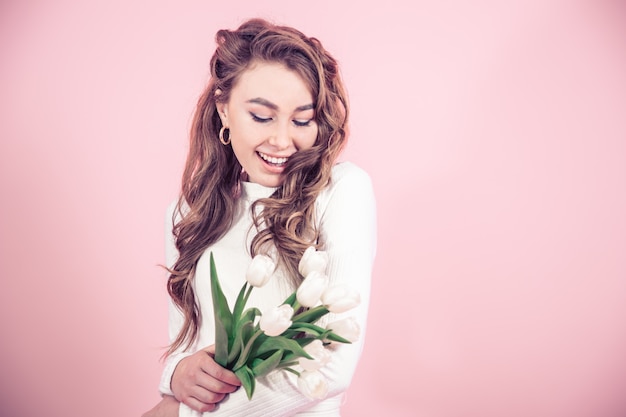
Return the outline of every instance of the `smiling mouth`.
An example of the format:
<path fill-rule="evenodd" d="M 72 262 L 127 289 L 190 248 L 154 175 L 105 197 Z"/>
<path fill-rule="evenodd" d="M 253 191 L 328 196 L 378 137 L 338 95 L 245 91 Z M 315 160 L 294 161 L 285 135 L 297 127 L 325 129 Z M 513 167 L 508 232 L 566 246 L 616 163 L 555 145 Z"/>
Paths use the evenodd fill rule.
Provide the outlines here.
<path fill-rule="evenodd" d="M 256 153 L 267 163 L 273 166 L 281 167 L 284 166 L 288 159 L 287 157 L 273 157 L 259 152 Z"/>

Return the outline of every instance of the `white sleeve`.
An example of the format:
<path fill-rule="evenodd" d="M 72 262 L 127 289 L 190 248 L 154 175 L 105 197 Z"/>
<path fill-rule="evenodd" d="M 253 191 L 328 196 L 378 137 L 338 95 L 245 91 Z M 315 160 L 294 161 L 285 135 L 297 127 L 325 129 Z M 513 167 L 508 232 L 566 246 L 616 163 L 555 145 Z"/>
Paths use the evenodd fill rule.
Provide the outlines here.
<path fill-rule="evenodd" d="M 322 248 L 329 253 L 329 265 L 328 274 L 332 283 L 345 283 L 360 291 L 362 303 L 356 308 L 338 316 L 329 314 L 323 318 L 328 322 L 345 317 L 354 316 L 361 327 L 361 335 L 358 341 L 352 344 L 340 345 L 333 349 L 331 362 L 321 370 L 329 382 L 329 398 L 323 402 L 339 401 L 341 394 L 347 390 L 352 379 L 363 347 L 370 294 L 372 269 L 376 248 L 376 210 L 373 190 L 369 175 L 352 165 L 348 169 L 342 171 L 342 175 L 332 183 L 330 189 L 319 201 L 320 228 Z M 237 417 L 280 417 L 291 416 L 314 407 L 321 402 L 307 399 L 299 392 L 295 375 L 285 371 L 275 371 L 263 378 L 258 379 L 253 399 L 249 401 L 243 389 L 229 395 L 215 411 L 203 414 L 192 410 L 184 404 L 180 405 L 180 417 L 217 417 L 222 416 Z"/>
<path fill-rule="evenodd" d="M 165 222 L 165 256 L 166 266 L 170 269 L 174 264 L 179 256 L 175 243 L 175 239 L 173 234 L 174 214 L 177 204 L 176 200 L 167 207 Z M 164 369 L 162 373 L 159 388 L 160 393 L 166 395 L 174 395 L 171 389 L 171 379 L 175 369 L 180 360 L 192 354 L 193 350 L 186 352 L 180 350 L 166 357 Z M 169 297 L 168 306 L 168 328 L 169 342 L 172 343 L 176 338 L 184 323 L 184 316 L 171 299 Z"/>

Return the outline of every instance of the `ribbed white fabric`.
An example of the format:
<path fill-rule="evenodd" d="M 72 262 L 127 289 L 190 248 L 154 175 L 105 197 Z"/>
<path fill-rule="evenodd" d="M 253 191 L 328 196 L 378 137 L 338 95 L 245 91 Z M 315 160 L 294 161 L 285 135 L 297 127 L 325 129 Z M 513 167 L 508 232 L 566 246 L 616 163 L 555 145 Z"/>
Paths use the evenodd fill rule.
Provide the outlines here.
<path fill-rule="evenodd" d="M 358 342 L 348 345 L 340 345 L 333 350 L 331 362 L 322 370 L 329 380 L 330 391 L 328 398 L 322 401 L 310 401 L 298 391 L 295 375 L 285 371 L 276 371 L 258 380 L 253 398 L 249 402 L 243 389 L 229 395 L 219 406 L 219 410 L 202 415 L 181 403 L 179 416 L 185 417 L 238 416 L 245 417 L 266 416 L 270 417 L 297 416 L 337 417 L 346 391 L 350 383 L 363 347 L 371 283 L 371 274 L 376 248 L 376 210 L 373 190 L 369 176 L 354 164 L 344 161 L 333 168 L 331 185 L 321 193 L 316 202 L 316 214 L 319 222 L 320 240 L 329 255 L 328 273 L 331 283 L 342 282 L 358 289 L 362 301 L 359 307 L 340 315 L 329 315 L 323 318 L 328 322 L 354 315 L 361 327 L 361 335 Z M 245 272 L 251 260 L 248 247 L 253 236 L 250 205 L 253 201 L 271 195 L 274 189 L 251 183 L 243 183 L 239 215 L 228 233 L 216 243 L 207 249 L 198 262 L 194 284 L 202 318 L 198 341 L 186 352 L 176 352 L 167 359 L 160 383 L 160 392 L 171 395 L 170 381 L 174 370 L 180 360 L 198 350 L 214 343 L 214 321 L 210 288 L 209 253 L 213 253 L 221 285 L 231 308 L 245 279 Z M 293 290 L 286 279 L 275 274 L 267 285 L 253 290 L 247 306 L 256 306 L 262 311 L 279 305 Z M 172 235 L 172 214 L 175 207 L 172 203 L 166 217 L 166 261 L 168 266 L 172 266 L 177 256 Z M 171 341 L 176 337 L 183 321 L 179 311 L 170 301 L 169 316 L 169 336 Z"/>

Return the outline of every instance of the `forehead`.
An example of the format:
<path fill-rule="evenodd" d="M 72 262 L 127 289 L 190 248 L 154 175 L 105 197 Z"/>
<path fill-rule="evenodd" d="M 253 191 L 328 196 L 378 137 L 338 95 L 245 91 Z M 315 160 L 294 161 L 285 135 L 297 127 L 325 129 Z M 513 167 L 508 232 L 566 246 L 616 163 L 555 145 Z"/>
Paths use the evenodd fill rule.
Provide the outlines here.
<path fill-rule="evenodd" d="M 305 80 L 296 72 L 279 63 L 258 62 L 254 64 L 242 73 L 238 81 L 231 92 L 231 101 L 235 101 L 240 103 L 255 98 L 263 98 L 277 105 L 282 109 L 289 110 L 303 105 L 312 104 L 313 100 L 312 94 Z"/>

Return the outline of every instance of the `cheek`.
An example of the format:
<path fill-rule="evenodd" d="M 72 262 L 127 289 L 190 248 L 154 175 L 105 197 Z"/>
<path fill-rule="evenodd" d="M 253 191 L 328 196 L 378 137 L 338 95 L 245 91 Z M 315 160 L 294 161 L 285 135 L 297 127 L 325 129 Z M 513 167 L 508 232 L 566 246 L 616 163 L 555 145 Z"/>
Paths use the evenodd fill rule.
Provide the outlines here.
<path fill-rule="evenodd" d="M 309 149 L 314 145 L 317 138 L 318 130 L 317 126 L 310 129 L 298 136 L 297 141 L 297 145 L 299 149 Z"/>
<path fill-rule="evenodd" d="M 254 145 L 258 141 L 261 134 L 257 126 L 253 124 L 246 121 L 247 122 L 241 123 L 241 122 L 231 125 L 231 133 L 233 136 L 233 141 L 237 141 L 242 145 Z"/>

